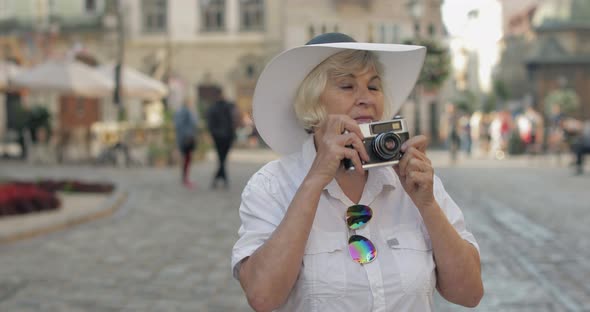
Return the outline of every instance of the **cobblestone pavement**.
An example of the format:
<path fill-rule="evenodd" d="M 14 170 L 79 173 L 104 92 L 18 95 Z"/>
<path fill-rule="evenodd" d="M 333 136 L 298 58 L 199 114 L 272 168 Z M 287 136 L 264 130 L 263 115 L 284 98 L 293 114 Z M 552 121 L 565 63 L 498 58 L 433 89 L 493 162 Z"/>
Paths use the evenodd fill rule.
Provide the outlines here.
<path fill-rule="evenodd" d="M 97 180 L 116 180 L 131 192 L 128 200 L 115 215 L 53 234 L 7 245 L 0 246 L 0 311 L 250 311 L 237 282 L 231 278 L 229 264 L 231 248 L 236 239 L 239 222 L 237 213 L 241 189 L 251 174 L 273 155 L 266 152 L 258 153 L 236 151 L 231 156 L 229 170 L 232 181 L 230 190 L 208 190 L 208 181 L 214 170 L 212 161 L 205 161 L 193 167 L 192 176 L 199 186 L 192 192 L 179 186 L 179 171 L 175 168 L 162 169 L 144 168 L 120 169 L 77 166 L 55 167 L 31 167 L 23 164 L 0 162 L 0 177 L 74 177 Z M 468 223 L 481 246 L 484 283 L 487 293 L 476 311 L 590 311 L 590 228 L 590 171 L 583 176 L 573 177 L 569 168 L 546 165 L 544 161 L 524 159 L 503 161 L 465 160 L 454 166 L 449 166 L 446 155 L 434 152 L 431 156 L 447 189 L 463 209 Z M 462 311 L 457 307 L 436 298 L 437 311 Z"/>

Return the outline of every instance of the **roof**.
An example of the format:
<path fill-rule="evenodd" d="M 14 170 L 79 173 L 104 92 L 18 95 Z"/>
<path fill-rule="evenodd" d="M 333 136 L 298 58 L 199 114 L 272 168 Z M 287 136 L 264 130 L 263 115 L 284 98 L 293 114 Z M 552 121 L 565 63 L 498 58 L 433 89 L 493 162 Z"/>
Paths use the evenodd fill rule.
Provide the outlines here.
<path fill-rule="evenodd" d="M 542 64 L 590 64 L 590 54 L 572 54 L 568 53 L 554 36 L 552 36 L 545 38 L 541 38 L 534 48 L 530 56 L 526 61 L 527 65 Z"/>
<path fill-rule="evenodd" d="M 550 31 L 576 29 L 586 29 L 590 30 L 590 1 L 586 0 L 547 0 L 539 5 L 535 13 L 533 20 L 533 25 L 537 31 Z"/>

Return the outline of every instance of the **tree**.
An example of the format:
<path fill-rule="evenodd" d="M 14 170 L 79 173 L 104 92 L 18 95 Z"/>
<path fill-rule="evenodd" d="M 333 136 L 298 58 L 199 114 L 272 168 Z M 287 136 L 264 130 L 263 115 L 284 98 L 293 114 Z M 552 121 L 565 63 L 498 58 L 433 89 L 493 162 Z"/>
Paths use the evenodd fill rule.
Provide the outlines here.
<path fill-rule="evenodd" d="M 453 101 L 459 110 L 469 114 L 473 113 L 476 109 L 478 102 L 477 96 L 471 91 L 467 90 L 461 92 L 454 96 Z"/>
<path fill-rule="evenodd" d="M 551 107 L 554 105 L 558 105 L 562 113 L 567 114 L 571 114 L 575 112 L 579 106 L 579 98 L 576 92 L 572 89 L 567 88 L 565 89 L 559 89 L 552 91 L 546 96 L 544 100 L 545 104 L 545 110 L 547 114 L 551 114 Z"/>
<path fill-rule="evenodd" d="M 446 80 L 450 74 L 450 58 L 448 48 L 437 42 L 431 39 L 409 39 L 404 41 L 405 44 L 420 45 L 426 47 L 427 51 L 424 65 L 419 77 L 418 84 L 422 85 L 428 90 L 437 90 Z"/>
<path fill-rule="evenodd" d="M 496 78 L 493 83 L 493 88 L 492 92 L 486 95 L 483 102 L 483 107 L 481 107 L 481 110 L 486 113 L 503 109 L 505 106 L 507 101 L 510 96 L 510 93 L 506 83 L 502 80 Z"/>

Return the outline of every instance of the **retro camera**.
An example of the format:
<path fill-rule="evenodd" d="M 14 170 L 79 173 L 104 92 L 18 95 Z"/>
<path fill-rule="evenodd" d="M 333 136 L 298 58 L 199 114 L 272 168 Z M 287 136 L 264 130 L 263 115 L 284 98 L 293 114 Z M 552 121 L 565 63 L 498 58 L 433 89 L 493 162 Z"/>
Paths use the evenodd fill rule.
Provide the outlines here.
<path fill-rule="evenodd" d="M 390 166 L 398 163 L 403 155 L 401 148 L 402 144 L 409 139 L 409 132 L 405 121 L 401 116 L 397 116 L 392 120 L 375 122 L 371 123 L 359 124 L 360 129 L 363 136 L 363 142 L 366 150 L 369 156 L 369 161 L 363 161 L 362 168 L 366 169 L 383 166 Z M 350 159 L 343 159 L 343 165 L 348 171 L 356 169 Z"/>

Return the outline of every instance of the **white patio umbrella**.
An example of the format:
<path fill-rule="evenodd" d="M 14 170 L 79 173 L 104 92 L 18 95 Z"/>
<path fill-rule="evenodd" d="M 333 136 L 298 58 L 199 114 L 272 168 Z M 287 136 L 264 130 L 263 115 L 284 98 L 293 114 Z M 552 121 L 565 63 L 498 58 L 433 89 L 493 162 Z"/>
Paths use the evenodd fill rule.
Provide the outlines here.
<path fill-rule="evenodd" d="M 102 97 L 112 95 L 114 84 L 112 79 L 109 79 L 93 68 L 79 62 L 71 61 L 47 61 L 28 70 L 24 70 L 19 74 L 14 77 L 11 81 L 13 85 L 29 89 L 33 91 L 50 91 L 70 94 L 87 97 Z"/>
<path fill-rule="evenodd" d="M 22 70 L 21 67 L 13 63 L 7 62 L 4 62 L 0 63 L 0 89 L 4 89 L 9 87 L 10 81 L 13 77 L 17 75 Z"/>
<path fill-rule="evenodd" d="M 163 83 L 131 67 L 124 66 L 122 72 L 122 86 L 123 96 L 145 100 L 160 100 L 168 94 L 168 87 Z M 99 66 L 98 70 L 106 76 L 114 80 L 115 74 L 115 64 L 107 64 L 105 65 Z"/>

